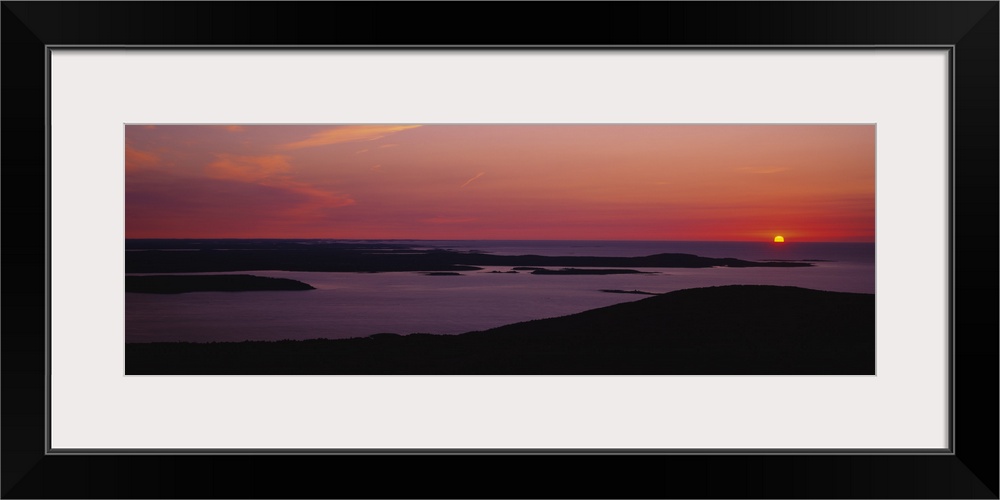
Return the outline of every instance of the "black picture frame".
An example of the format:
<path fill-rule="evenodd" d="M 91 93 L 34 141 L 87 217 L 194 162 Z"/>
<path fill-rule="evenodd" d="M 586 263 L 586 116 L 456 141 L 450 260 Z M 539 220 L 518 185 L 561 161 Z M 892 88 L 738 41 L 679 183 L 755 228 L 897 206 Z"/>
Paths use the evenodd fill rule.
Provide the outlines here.
<path fill-rule="evenodd" d="M 679 2 L 553 3 L 543 8 L 539 3 L 109 2 L 4 2 L 2 7 L 3 131 L 4 220 L 8 233 L 3 248 L 8 286 L 3 296 L 2 369 L 2 497 L 7 498 L 213 498 L 394 497 L 817 498 L 998 498 L 998 271 L 998 79 L 999 2 Z M 56 455 L 47 453 L 46 418 L 48 240 L 47 159 L 47 46 L 343 46 L 413 45 L 468 47 L 501 46 L 732 46 L 951 47 L 953 85 L 952 232 L 953 407 L 950 454 L 554 455 L 524 453 L 484 456 L 427 454 L 309 455 L 172 454 Z M 371 473 L 384 480 L 365 480 Z"/>

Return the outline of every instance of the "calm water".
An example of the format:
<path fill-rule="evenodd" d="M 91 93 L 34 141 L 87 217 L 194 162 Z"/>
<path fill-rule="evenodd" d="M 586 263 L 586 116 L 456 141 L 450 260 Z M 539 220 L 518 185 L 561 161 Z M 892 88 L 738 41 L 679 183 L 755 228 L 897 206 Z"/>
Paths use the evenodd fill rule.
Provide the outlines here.
<path fill-rule="evenodd" d="M 643 256 L 658 253 L 689 253 L 709 257 L 732 257 L 750 260 L 820 260 L 811 268 L 779 268 L 641 269 L 655 274 L 591 276 L 564 276 L 494 273 L 488 271 L 510 269 L 495 267 L 454 276 L 433 276 L 412 272 L 376 273 L 337 273 L 266 271 L 240 272 L 260 276 L 292 278 L 318 288 L 310 291 L 250 292 L 204 292 L 169 295 L 125 293 L 125 338 L 126 342 L 187 341 L 195 342 L 359 337 L 379 333 L 418 333 L 455 334 L 535 319 L 565 315 L 610 305 L 649 297 L 644 295 L 607 293 L 601 289 L 637 290 L 658 293 L 687 288 L 735 284 L 790 285 L 824 290 L 875 293 L 875 244 L 861 243 L 787 243 L 783 245 L 737 242 L 477 241 L 392 241 L 424 247 L 479 251 L 507 255 Z"/>

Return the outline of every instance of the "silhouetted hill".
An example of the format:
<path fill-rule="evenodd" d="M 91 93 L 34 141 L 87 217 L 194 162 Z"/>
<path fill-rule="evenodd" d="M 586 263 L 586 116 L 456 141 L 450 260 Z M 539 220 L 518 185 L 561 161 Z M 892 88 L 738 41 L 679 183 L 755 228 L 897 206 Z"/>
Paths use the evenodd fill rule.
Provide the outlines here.
<path fill-rule="evenodd" d="M 756 286 L 727 286 L 683 290 L 567 316 L 526 322 L 460 335 L 378 335 L 356 339 L 223 343 L 168 343 L 126 344 L 126 374 L 481 374 L 570 375 L 593 374 L 775 374 L 875 374 L 875 295 L 821 291 L 792 287 Z"/>
<path fill-rule="evenodd" d="M 282 278 L 274 278 L 246 275 L 155 275 L 151 276 L 125 276 L 125 292 L 167 294 L 206 291 L 268 291 L 291 290 L 312 290 L 316 288 L 305 283 L 294 280 Z"/>

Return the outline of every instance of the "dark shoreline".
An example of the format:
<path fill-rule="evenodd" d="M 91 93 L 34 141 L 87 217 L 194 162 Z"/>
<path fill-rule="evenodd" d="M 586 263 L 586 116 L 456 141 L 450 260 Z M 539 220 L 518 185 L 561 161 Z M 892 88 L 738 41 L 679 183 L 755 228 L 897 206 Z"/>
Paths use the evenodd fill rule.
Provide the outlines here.
<path fill-rule="evenodd" d="M 635 289 L 633 290 L 608 289 L 601 289 L 600 292 L 609 293 L 629 294 L 650 295 L 663 295 L 663 293 L 659 293 L 643 291 Z"/>
<path fill-rule="evenodd" d="M 361 375 L 628 375 L 873 375 L 875 371 L 875 295 L 831 292 L 791 287 L 735 285 L 731 286 L 687 289 L 562 317 L 524 322 L 462 335 L 384 334 L 343 340 L 263 341 L 211 343 L 126 343 L 125 348 L 126 375 L 154 374 Z"/>

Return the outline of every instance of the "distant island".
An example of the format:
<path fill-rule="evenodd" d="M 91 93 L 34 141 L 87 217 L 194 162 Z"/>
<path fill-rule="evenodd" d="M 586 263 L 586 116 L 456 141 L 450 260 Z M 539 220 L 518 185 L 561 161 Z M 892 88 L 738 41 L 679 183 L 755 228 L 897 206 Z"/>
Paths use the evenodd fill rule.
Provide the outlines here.
<path fill-rule="evenodd" d="M 247 240 L 243 241 L 221 240 L 126 240 L 125 273 L 228 272 L 262 270 L 341 272 L 385 272 L 400 271 L 433 272 L 453 272 L 483 270 L 483 266 L 512 267 L 514 271 L 528 266 L 533 271 L 539 268 L 614 268 L 813 267 L 809 262 L 785 261 L 756 262 L 732 258 L 712 258 L 680 253 L 664 253 L 640 257 L 545 256 L 533 255 L 503 255 L 435 249 L 422 249 L 404 245 L 284 240 Z"/>
<path fill-rule="evenodd" d="M 681 290 L 562 317 L 531 321 L 457 335 L 385 334 L 343 340 L 263 341 L 209 343 L 125 343 L 125 374 L 178 374 L 427 375 L 874 375 L 876 358 L 875 295 L 832 292 L 793 287 L 734 285 Z"/>
<path fill-rule="evenodd" d="M 316 288 L 305 283 L 291 279 L 262 277 L 250 275 L 239 275 L 228 274 L 224 275 L 171 275 L 125 276 L 125 292 L 163 294 L 172 294 L 194 292 L 219 291 L 233 292 L 240 291 L 312 290 Z"/>
<path fill-rule="evenodd" d="M 531 274 L 544 275 L 602 275 L 625 274 L 642 274 L 645 272 L 629 269 L 583 269 L 569 268 L 557 269 L 533 268 Z"/>

